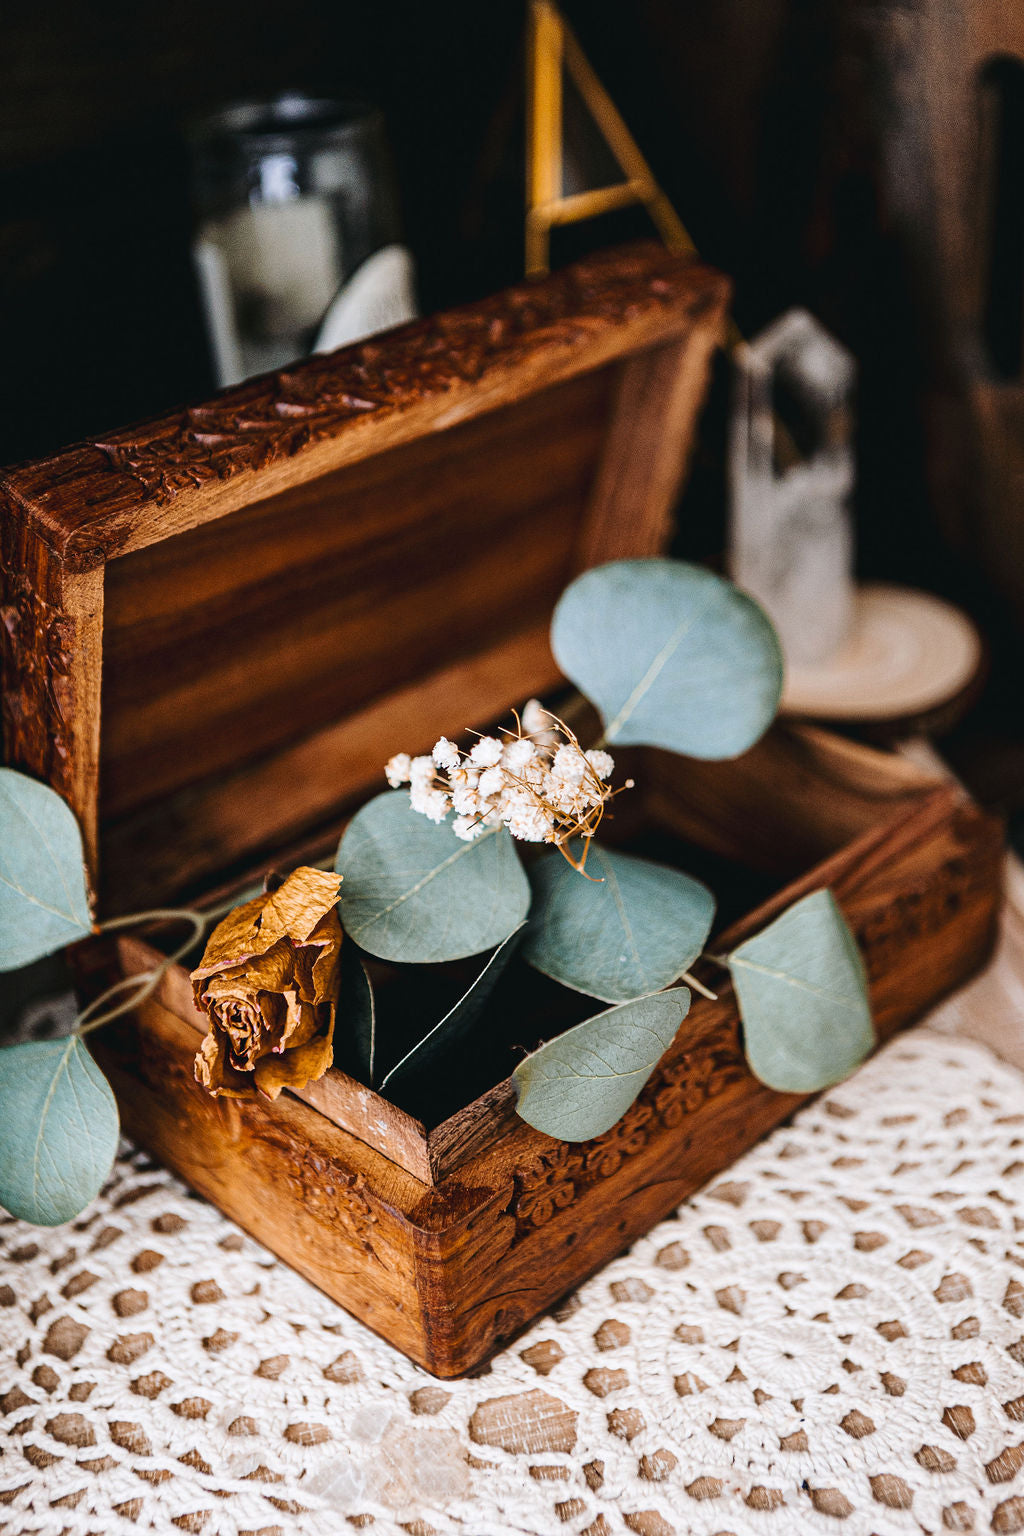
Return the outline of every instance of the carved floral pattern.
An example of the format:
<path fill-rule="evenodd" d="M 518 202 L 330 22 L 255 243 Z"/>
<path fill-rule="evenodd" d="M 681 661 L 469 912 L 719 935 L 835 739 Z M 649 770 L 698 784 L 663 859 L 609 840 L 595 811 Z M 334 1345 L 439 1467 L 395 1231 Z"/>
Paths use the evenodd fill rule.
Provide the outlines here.
<path fill-rule="evenodd" d="M 569 1205 L 576 1196 L 575 1180 L 583 1167 L 583 1158 L 579 1151 L 569 1144 L 562 1143 L 542 1154 L 527 1169 L 516 1172 L 517 1197 L 514 1209 L 517 1221 L 526 1227 L 539 1227 L 547 1223 L 557 1211 Z"/>
<path fill-rule="evenodd" d="M 376 409 L 377 402 L 363 400 L 346 392 L 316 395 L 310 388 L 311 381 L 287 372 L 274 375 L 274 390 L 262 398 L 238 406 L 229 401 L 186 409 L 179 418 L 155 424 L 149 433 L 97 442 L 93 445 L 105 455 L 111 468 L 132 477 L 146 499 L 166 503 L 183 490 L 198 487 L 213 479 L 226 480 L 239 471 L 261 469 L 282 458 L 291 457 L 312 442 L 329 434 L 354 415 Z"/>
<path fill-rule="evenodd" d="M 184 491 L 249 470 L 264 469 L 339 431 L 356 416 L 404 409 L 424 398 L 481 382 L 487 374 L 513 367 L 547 347 L 564 348 L 584 343 L 649 311 L 677 304 L 689 290 L 695 313 L 721 296 L 714 283 L 694 286 L 678 259 L 653 246 L 636 248 L 631 257 L 620 252 L 601 253 L 539 283 L 527 282 L 477 304 L 414 323 L 389 334 L 385 344 L 372 339 L 246 383 L 201 406 L 92 442 L 110 474 L 91 477 L 90 506 L 121 500 L 126 478 L 134 487 L 136 501 L 165 504 Z"/>
<path fill-rule="evenodd" d="M 74 634 L 73 621 L 34 590 L 18 556 L 19 530 L 0 505 L 0 718 L 3 728 L 3 760 L 46 778 L 62 793 L 70 792 L 71 760 L 70 727 L 70 663 Z"/>
<path fill-rule="evenodd" d="M 1001 847 L 997 830 L 993 828 L 990 847 L 983 851 L 977 848 L 971 858 L 955 855 L 944 862 L 923 882 L 894 894 L 886 904 L 873 912 L 857 926 L 856 937 L 864 955 L 869 978 L 874 979 L 885 973 L 906 944 L 935 933 L 955 919 L 971 896 L 992 886 L 992 862 L 1000 857 Z"/>
<path fill-rule="evenodd" d="M 324 1159 L 310 1159 L 300 1167 L 296 1166 L 291 1176 L 291 1180 L 302 1203 L 327 1218 L 375 1263 L 384 1267 L 373 1246 L 374 1229 L 377 1223 L 377 1216 L 365 1189 L 365 1182 L 361 1176 L 348 1173 L 335 1163 L 326 1163 Z"/>
<path fill-rule="evenodd" d="M 218 1110 L 225 1104 L 257 1128 L 263 1139 L 272 1144 L 292 1201 L 330 1223 L 338 1234 L 364 1253 L 371 1261 L 383 1268 L 384 1264 L 375 1250 L 373 1241 L 378 1220 L 377 1208 L 362 1174 L 348 1168 L 335 1157 L 305 1143 L 294 1128 L 274 1121 L 263 1114 L 259 1105 L 246 1101 L 214 1101 Z"/>
<path fill-rule="evenodd" d="M 579 1146 L 559 1143 L 516 1172 L 512 1209 L 517 1221 L 517 1236 L 545 1224 L 590 1185 L 619 1171 L 625 1160 L 643 1150 L 660 1132 L 677 1128 L 686 1116 L 748 1074 L 738 1047 L 736 1022 L 728 1019 L 715 1026 L 701 1044 L 656 1071 L 639 1098 L 607 1133 Z"/>

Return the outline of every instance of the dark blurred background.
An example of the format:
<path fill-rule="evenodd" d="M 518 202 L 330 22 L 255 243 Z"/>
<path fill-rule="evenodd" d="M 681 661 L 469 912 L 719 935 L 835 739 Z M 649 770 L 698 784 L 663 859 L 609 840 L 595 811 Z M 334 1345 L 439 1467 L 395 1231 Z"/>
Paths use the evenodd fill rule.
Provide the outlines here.
<path fill-rule="evenodd" d="M 734 276 L 739 327 L 751 334 L 792 303 L 808 306 L 855 352 L 860 370 L 857 520 L 861 572 L 945 592 L 974 612 L 991 642 L 996 663 L 984 704 L 949 738 L 948 751 L 986 799 L 1013 808 L 1024 801 L 1019 685 L 1024 606 L 1024 409 L 1020 387 L 1024 262 L 1024 7 L 983 0 L 565 0 L 565 14 L 704 256 Z M 524 6 L 517 0 L 371 5 L 335 0 L 170 0 L 158 7 L 117 0 L 40 0 L 5 14 L 0 69 L 0 305 L 3 351 L 0 463 L 25 458 L 211 391 L 212 375 L 190 256 L 189 161 L 182 130 L 189 118 L 232 99 L 297 90 L 367 96 L 384 110 L 424 312 L 466 300 L 522 276 Z M 726 383 L 724 366 L 714 388 L 683 513 L 683 548 L 709 556 L 722 549 Z M 650 232 L 642 214 L 630 211 L 555 235 L 553 265 L 594 246 Z"/>

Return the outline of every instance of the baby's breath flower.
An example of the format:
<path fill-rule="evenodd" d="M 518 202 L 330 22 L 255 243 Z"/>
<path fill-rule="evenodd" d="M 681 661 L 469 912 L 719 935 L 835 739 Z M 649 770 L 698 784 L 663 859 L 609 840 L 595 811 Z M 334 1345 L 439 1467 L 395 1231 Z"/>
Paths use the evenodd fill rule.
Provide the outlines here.
<path fill-rule="evenodd" d="M 453 807 L 458 815 L 476 817 L 483 807 L 475 782 L 471 784 L 462 784 L 454 786 L 452 792 Z"/>
<path fill-rule="evenodd" d="M 558 742 L 559 735 L 554 718 L 540 703 L 536 698 L 531 698 L 524 706 L 521 717 L 523 733 L 533 738 L 536 744 L 542 746 L 553 746 Z"/>
<path fill-rule="evenodd" d="M 583 870 L 587 851 L 577 856 L 569 850 L 574 838 L 591 839 L 615 792 L 607 785 L 615 765 L 611 755 L 599 748 L 584 752 L 572 731 L 535 700 L 528 701 L 513 733 L 481 737 L 465 757 L 446 736 L 437 741 L 430 756 L 395 755 L 384 769 L 392 786 L 409 782 L 411 808 L 439 824 L 454 809 L 453 832 L 466 842 L 504 825 L 515 838 L 535 843 L 552 842 L 578 869 Z"/>
<path fill-rule="evenodd" d="M 430 785 L 435 777 L 435 767 L 432 756 L 427 755 L 421 755 L 412 759 L 410 765 L 410 780 L 413 785 Z"/>
<path fill-rule="evenodd" d="M 457 816 L 452 825 L 452 829 L 457 837 L 465 841 L 472 841 L 486 830 L 482 822 L 474 816 Z"/>
<path fill-rule="evenodd" d="M 388 782 L 392 788 L 397 788 L 410 781 L 411 759 L 409 753 L 397 753 L 389 760 L 385 767 L 385 774 Z"/>
<path fill-rule="evenodd" d="M 475 743 L 469 755 L 471 763 L 478 767 L 485 768 L 498 764 L 501 760 L 504 745 L 498 737 L 484 737 Z"/>
<path fill-rule="evenodd" d="M 542 792 L 543 798 L 555 806 L 559 813 L 566 817 L 579 817 L 587 808 L 587 795 L 577 786 L 552 774 L 548 776 Z"/>
<path fill-rule="evenodd" d="M 571 785 L 577 785 L 582 782 L 586 769 L 587 760 L 578 748 L 567 743 L 559 747 L 555 753 L 551 769 L 551 775 L 556 780 L 562 780 Z"/>
<path fill-rule="evenodd" d="M 451 807 L 451 800 L 443 791 L 414 781 L 411 788 L 410 799 L 412 809 L 426 816 L 435 823 L 443 821 Z"/>
<path fill-rule="evenodd" d="M 521 774 L 532 763 L 536 756 L 537 749 L 534 743 L 526 737 L 514 738 L 504 746 L 501 761 L 503 767 L 517 774 Z"/>
<path fill-rule="evenodd" d="M 441 770 L 450 770 L 458 767 L 461 760 L 461 755 L 456 745 L 446 738 L 442 736 L 434 746 L 432 754 L 433 763 Z"/>
<path fill-rule="evenodd" d="M 593 749 L 586 752 L 585 757 L 599 778 L 604 781 L 608 780 L 614 770 L 614 760 L 608 752 L 600 749 Z"/>
<path fill-rule="evenodd" d="M 528 842 L 539 842 L 554 840 L 553 819 L 543 808 L 535 804 L 512 808 L 507 818 L 507 826 L 512 836 Z"/>
<path fill-rule="evenodd" d="M 486 798 L 500 795 L 507 784 L 506 774 L 501 766 L 493 766 L 486 769 L 481 773 L 478 786 L 480 795 Z"/>

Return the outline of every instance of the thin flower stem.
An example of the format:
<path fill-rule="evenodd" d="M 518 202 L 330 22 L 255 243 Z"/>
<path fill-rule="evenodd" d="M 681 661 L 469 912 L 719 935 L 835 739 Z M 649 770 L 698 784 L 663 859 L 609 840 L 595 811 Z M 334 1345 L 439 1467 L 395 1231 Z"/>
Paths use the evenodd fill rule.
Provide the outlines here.
<path fill-rule="evenodd" d="M 161 979 L 162 971 L 154 970 L 121 979 L 103 992 L 78 1015 L 72 1033 L 82 1036 L 109 1022 L 142 1003 L 152 992 Z M 128 989 L 131 995 L 114 1008 L 93 1017 L 96 1010 Z"/>
<path fill-rule="evenodd" d="M 714 1001 L 718 1001 L 718 995 L 705 986 L 690 973 L 688 971 L 684 971 L 681 976 L 682 980 L 702 996 L 709 1000 Z"/>
<path fill-rule="evenodd" d="M 210 919 L 216 914 L 216 909 L 209 913 L 200 913 L 191 909 L 156 909 L 110 919 L 99 925 L 99 933 L 106 933 L 142 924 L 179 921 L 188 921 L 194 930 L 192 936 L 179 953 L 184 953 L 186 949 L 200 937 Z M 238 903 L 233 901 L 223 910 L 228 910 Z"/>
<path fill-rule="evenodd" d="M 83 1035 L 108 1023 L 141 1005 L 155 990 L 169 969 L 181 959 L 202 936 L 208 924 L 217 914 L 218 909 L 204 915 L 187 909 L 161 909 L 109 920 L 100 926 L 99 932 L 105 933 L 144 923 L 178 921 L 190 924 L 188 938 L 153 970 L 119 980 L 92 1001 L 78 1016 L 71 1033 Z M 108 1010 L 97 1015 L 98 1010 L 126 991 L 130 994 Z"/>

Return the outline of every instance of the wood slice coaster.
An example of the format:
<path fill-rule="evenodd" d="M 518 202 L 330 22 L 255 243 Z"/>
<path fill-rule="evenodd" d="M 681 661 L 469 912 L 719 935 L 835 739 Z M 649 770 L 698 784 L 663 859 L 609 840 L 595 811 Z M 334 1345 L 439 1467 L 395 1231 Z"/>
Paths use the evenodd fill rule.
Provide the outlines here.
<path fill-rule="evenodd" d="M 869 584 L 857 589 L 850 637 L 832 661 L 814 666 L 788 666 L 781 708 L 785 714 L 819 719 L 895 723 L 905 721 L 908 729 L 922 729 L 922 722 L 956 701 L 969 696 L 981 675 L 984 654 L 980 636 L 969 618 L 956 607 L 930 594 L 887 584 Z"/>

